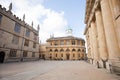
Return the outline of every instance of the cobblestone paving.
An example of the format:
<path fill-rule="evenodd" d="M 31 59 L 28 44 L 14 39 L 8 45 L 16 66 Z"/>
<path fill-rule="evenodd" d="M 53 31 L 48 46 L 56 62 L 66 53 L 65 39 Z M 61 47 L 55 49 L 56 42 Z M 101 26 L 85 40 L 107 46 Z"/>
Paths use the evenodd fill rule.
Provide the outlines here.
<path fill-rule="evenodd" d="M 98 69 L 94 66 L 90 64 L 83 61 L 36 61 L 32 62 L 24 62 L 12 63 L 8 63 L 0 64 L 0 80 L 120 80 L 120 77 L 113 74 L 110 74 L 109 71 L 102 69 Z"/>

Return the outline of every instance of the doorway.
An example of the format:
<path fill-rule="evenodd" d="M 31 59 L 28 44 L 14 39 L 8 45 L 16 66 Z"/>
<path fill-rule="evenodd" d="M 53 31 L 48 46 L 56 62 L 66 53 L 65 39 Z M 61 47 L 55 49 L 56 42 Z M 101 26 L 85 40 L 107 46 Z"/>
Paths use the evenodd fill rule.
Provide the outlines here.
<path fill-rule="evenodd" d="M 69 60 L 70 58 L 70 54 L 66 54 L 66 59 Z"/>
<path fill-rule="evenodd" d="M 107 69 L 106 68 L 106 61 L 103 61 L 103 68 Z"/>
<path fill-rule="evenodd" d="M 45 59 L 45 56 L 46 55 L 42 54 L 42 59 L 46 60 Z"/>
<path fill-rule="evenodd" d="M 0 52 L 0 63 L 3 63 L 4 62 L 5 52 L 1 51 L 3 52 Z"/>

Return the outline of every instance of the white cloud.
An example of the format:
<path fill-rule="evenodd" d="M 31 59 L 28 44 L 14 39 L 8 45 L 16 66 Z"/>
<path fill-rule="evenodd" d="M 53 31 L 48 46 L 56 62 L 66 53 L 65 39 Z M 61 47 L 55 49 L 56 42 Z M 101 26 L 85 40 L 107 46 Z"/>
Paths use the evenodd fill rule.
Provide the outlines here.
<path fill-rule="evenodd" d="M 64 12 L 57 12 L 51 9 L 48 9 L 46 8 L 41 4 L 45 1 L 41 0 L 0 0 L 1 5 L 2 5 L 8 9 L 10 3 L 12 2 L 13 4 L 13 8 L 12 10 L 14 14 L 15 14 L 22 19 L 24 13 L 26 16 L 25 21 L 29 24 L 31 25 L 32 20 L 34 23 L 34 28 L 37 28 L 37 25 L 40 24 L 40 36 L 39 36 L 41 41 L 44 42 L 45 42 L 45 40 L 49 38 L 50 34 L 54 34 L 56 36 L 64 36 L 65 34 L 65 26 L 67 26 L 67 22 L 65 18 L 64 17 Z"/>

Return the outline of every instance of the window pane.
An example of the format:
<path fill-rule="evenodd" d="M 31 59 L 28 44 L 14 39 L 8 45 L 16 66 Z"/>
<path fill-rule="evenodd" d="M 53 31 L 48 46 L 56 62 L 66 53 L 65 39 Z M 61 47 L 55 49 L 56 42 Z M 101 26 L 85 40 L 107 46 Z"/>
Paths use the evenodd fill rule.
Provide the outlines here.
<path fill-rule="evenodd" d="M 21 28 L 19 24 L 17 23 L 16 22 L 14 29 L 15 32 L 20 33 L 20 28 Z"/>
<path fill-rule="evenodd" d="M 14 44 L 18 44 L 19 42 L 19 37 L 17 36 L 13 36 L 12 43 Z"/>
<path fill-rule="evenodd" d="M 72 45 L 75 45 L 75 41 L 72 41 Z"/>
<path fill-rule="evenodd" d="M 0 15 L 0 24 L 2 20 L 2 15 Z"/>
<path fill-rule="evenodd" d="M 66 45 L 69 45 L 70 44 L 69 41 L 66 41 Z"/>
<path fill-rule="evenodd" d="M 28 29 L 26 29 L 26 36 L 29 37 L 30 35 L 30 30 Z"/>
<path fill-rule="evenodd" d="M 24 47 L 25 46 L 29 46 L 29 40 L 25 39 Z"/>
<path fill-rule="evenodd" d="M 33 48 L 36 48 L 36 43 L 33 43 Z"/>
<path fill-rule="evenodd" d="M 29 52 L 25 51 L 23 53 L 23 57 L 27 57 L 27 53 Z"/>
<path fill-rule="evenodd" d="M 12 57 L 16 57 L 17 50 L 13 49 L 11 49 L 10 52 L 9 56 Z"/>
<path fill-rule="evenodd" d="M 77 44 L 80 45 L 80 41 L 78 41 Z"/>
<path fill-rule="evenodd" d="M 34 40 L 37 40 L 37 37 L 38 35 L 34 33 Z"/>
<path fill-rule="evenodd" d="M 55 46 L 59 45 L 58 44 L 57 40 L 56 42 L 55 40 Z"/>
<path fill-rule="evenodd" d="M 35 52 L 33 52 L 32 55 L 32 57 L 35 57 Z"/>
<path fill-rule="evenodd" d="M 60 45 L 64 45 L 64 41 L 62 41 L 61 40 Z"/>

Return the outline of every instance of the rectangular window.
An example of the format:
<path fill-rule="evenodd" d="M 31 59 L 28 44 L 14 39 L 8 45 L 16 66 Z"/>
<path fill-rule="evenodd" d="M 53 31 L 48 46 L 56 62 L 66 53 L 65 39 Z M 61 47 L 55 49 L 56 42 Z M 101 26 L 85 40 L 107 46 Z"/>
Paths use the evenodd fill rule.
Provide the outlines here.
<path fill-rule="evenodd" d="M 59 45 L 58 44 L 57 40 L 55 43 L 55 46 Z"/>
<path fill-rule="evenodd" d="M 77 41 L 77 44 L 80 45 L 80 41 Z"/>
<path fill-rule="evenodd" d="M 26 28 L 26 36 L 29 37 L 30 35 L 30 30 Z"/>
<path fill-rule="evenodd" d="M 17 51 L 16 49 L 11 49 L 10 52 L 9 57 L 16 57 Z"/>
<path fill-rule="evenodd" d="M 14 35 L 12 41 L 13 44 L 18 44 L 19 42 L 19 37 Z"/>
<path fill-rule="evenodd" d="M 68 41 L 66 41 L 66 45 L 69 45 L 71 43 Z"/>
<path fill-rule="evenodd" d="M 23 57 L 27 57 L 28 52 L 27 51 L 23 51 Z"/>
<path fill-rule="evenodd" d="M 75 40 L 73 40 L 72 43 L 72 45 L 75 45 Z"/>
<path fill-rule="evenodd" d="M 0 24 L 2 20 L 2 15 L 0 15 Z"/>
<path fill-rule="evenodd" d="M 19 25 L 21 24 L 15 23 L 14 31 L 18 33 L 20 33 L 21 26 Z"/>
<path fill-rule="evenodd" d="M 33 48 L 36 48 L 36 43 L 33 43 Z"/>
<path fill-rule="evenodd" d="M 35 52 L 33 52 L 32 55 L 32 57 L 35 57 Z"/>
<path fill-rule="evenodd" d="M 82 46 L 86 45 L 85 44 L 84 40 L 83 42 L 82 40 Z"/>
<path fill-rule="evenodd" d="M 29 46 L 29 40 L 25 39 L 24 46 Z"/>
<path fill-rule="evenodd" d="M 34 33 L 34 40 L 37 40 L 38 35 Z"/>
<path fill-rule="evenodd" d="M 60 45 L 64 45 L 64 41 L 60 41 Z"/>

